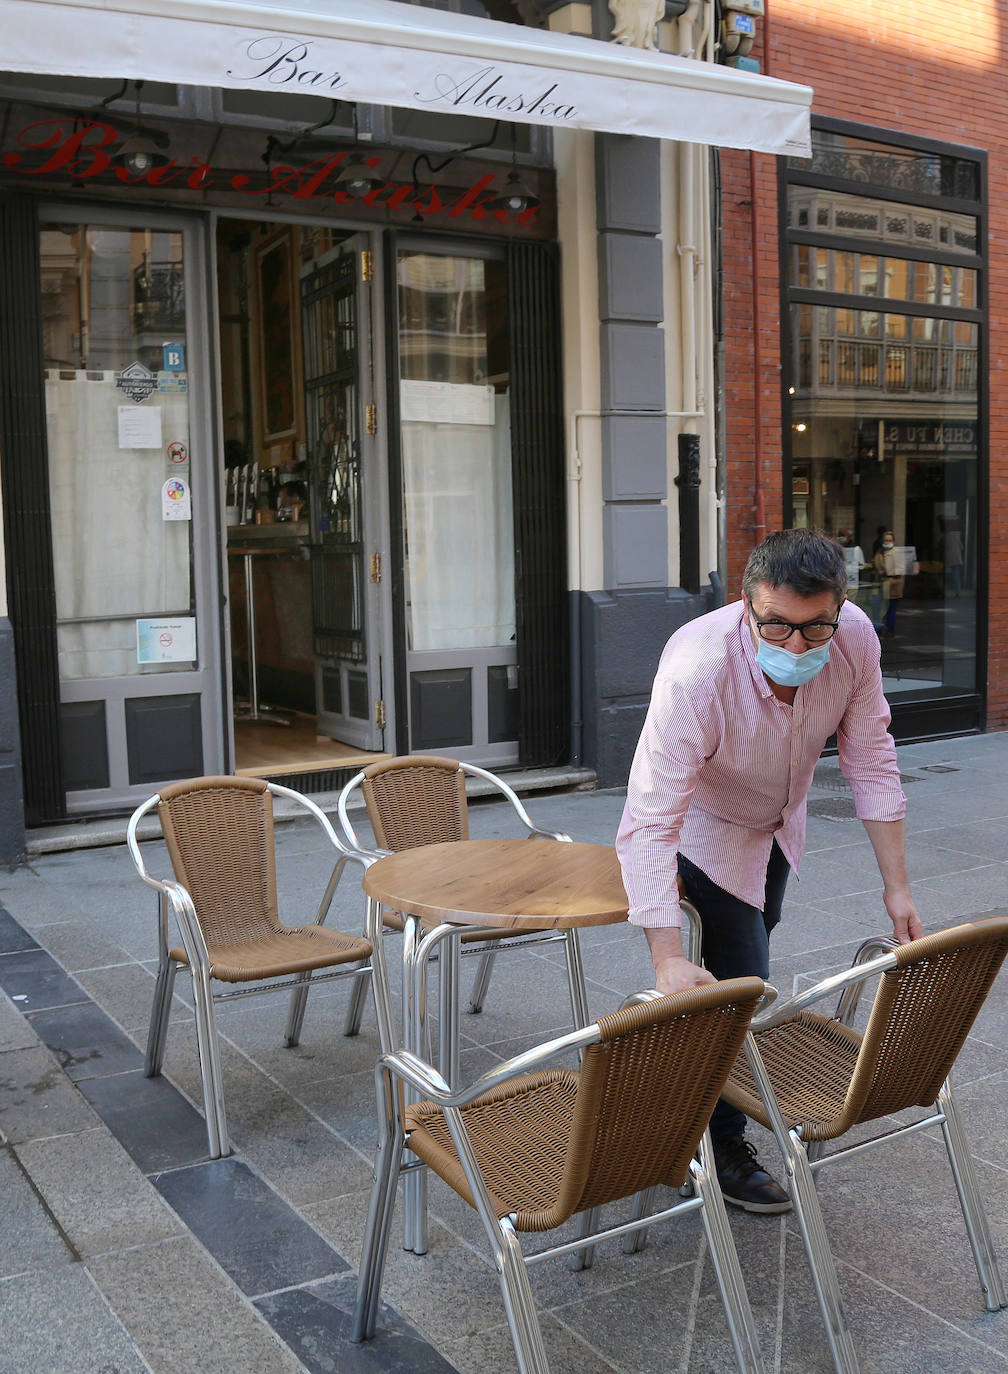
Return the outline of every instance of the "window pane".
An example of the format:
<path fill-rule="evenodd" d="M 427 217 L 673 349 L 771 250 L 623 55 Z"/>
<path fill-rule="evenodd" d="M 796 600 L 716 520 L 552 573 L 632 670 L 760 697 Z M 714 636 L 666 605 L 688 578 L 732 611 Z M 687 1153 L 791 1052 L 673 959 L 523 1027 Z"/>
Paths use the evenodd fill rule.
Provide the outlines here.
<path fill-rule="evenodd" d="M 852 181 L 892 187 L 936 197 L 979 200 L 979 168 L 974 160 L 923 150 L 904 148 L 822 129 L 812 129 L 812 166 L 806 160 L 789 159 L 789 165 L 795 169 Z"/>
<path fill-rule="evenodd" d="M 45 228 L 41 233 L 47 426 L 60 675 L 65 679 L 123 676 L 193 668 L 195 656 L 177 657 L 195 635 L 191 564 L 191 495 L 188 457 L 169 474 L 163 459 L 169 444 L 188 454 L 189 436 L 182 239 L 179 233 L 100 227 Z M 161 620 L 182 626 L 178 629 L 148 623 Z M 98 531 L 115 531 L 115 538 L 95 537 Z"/>

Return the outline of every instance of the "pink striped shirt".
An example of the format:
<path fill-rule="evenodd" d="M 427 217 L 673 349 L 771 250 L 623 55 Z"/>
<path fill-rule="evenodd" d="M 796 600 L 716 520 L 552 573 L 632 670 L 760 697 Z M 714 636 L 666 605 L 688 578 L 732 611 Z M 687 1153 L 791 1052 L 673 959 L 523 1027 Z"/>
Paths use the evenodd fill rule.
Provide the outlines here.
<path fill-rule="evenodd" d="M 722 888 L 757 908 L 763 908 L 767 864 L 774 838 L 797 874 L 804 847 L 807 796 L 822 749 L 836 730 L 841 768 L 851 786 L 859 818 L 892 822 L 905 816 L 905 804 L 881 681 L 879 640 L 866 614 L 847 601 L 824 668 L 811 682 L 799 688 L 791 705 L 778 701 L 758 664 L 742 600 L 688 622 L 667 641 L 655 679 L 650 706 L 631 768 L 626 802 L 616 841 L 628 897 L 630 922 L 646 927 L 680 926 L 675 854 L 680 850 Z"/>

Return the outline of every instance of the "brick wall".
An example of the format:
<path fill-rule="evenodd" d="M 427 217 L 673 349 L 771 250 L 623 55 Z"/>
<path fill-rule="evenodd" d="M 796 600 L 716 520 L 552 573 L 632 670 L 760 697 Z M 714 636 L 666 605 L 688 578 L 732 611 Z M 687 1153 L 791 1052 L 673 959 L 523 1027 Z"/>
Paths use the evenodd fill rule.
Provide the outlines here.
<path fill-rule="evenodd" d="M 1003 75 L 1008 48 L 1008 7 L 996 0 L 958 0 L 953 6 L 924 6 L 904 0 L 876 0 L 872 5 L 839 6 L 819 0 L 768 0 L 768 15 L 757 23 L 757 55 L 764 73 L 814 87 L 813 113 L 988 150 L 989 240 L 989 603 L 988 728 L 1008 728 L 1008 365 L 998 341 L 1008 321 L 1008 260 L 1002 248 L 1008 235 L 1008 85 Z M 780 315 L 776 160 L 728 150 L 722 153 L 726 362 L 727 594 L 736 594 L 747 552 L 760 534 L 756 494 L 762 489 L 766 529 L 778 528 L 782 518 L 780 400 Z M 760 373 L 754 378 L 755 353 Z"/>

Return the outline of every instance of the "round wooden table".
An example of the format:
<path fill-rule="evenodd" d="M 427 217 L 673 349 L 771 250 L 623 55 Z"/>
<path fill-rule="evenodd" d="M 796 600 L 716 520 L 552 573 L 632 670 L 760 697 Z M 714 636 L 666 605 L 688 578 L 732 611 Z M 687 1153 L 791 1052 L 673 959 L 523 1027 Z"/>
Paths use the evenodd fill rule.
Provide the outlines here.
<path fill-rule="evenodd" d="M 440 1071 L 450 1085 L 457 1082 L 459 1034 L 459 962 L 461 934 L 477 930 L 527 932 L 554 930 L 567 932 L 569 983 L 574 1023 L 581 1028 L 590 1021 L 577 933 L 580 928 L 621 923 L 627 919 L 628 904 L 616 851 L 608 846 L 534 837 L 459 841 L 422 846 L 383 857 L 367 867 L 362 882 L 368 901 L 368 933 L 373 945 L 374 988 L 380 1024 L 391 1025 L 391 1004 L 383 946 L 381 908 L 386 907 L 413 918 L 420 928 L 404 932 L 403 1045 L 421 1058 L 425 1054 L 426 972 L 431 954 L 438 949 L 440 975 Z M 426 1249 L 425 1171 L 412 1171 L 404 1179 L 406 1248 L 422 1254 Z"/>
<path fill-rule="evenodd" d="M 615 850 L 605 845 L 560 842 L 534 838 L 450 841 L 407 850 L 382 858 L 367 869 L 363 882 L 365 892 L 386 907 L 418 917 L 426 924 L 432 922 L 502 929 L 563 929 L 619 923 L 627 918 L 627 899 Z"/>

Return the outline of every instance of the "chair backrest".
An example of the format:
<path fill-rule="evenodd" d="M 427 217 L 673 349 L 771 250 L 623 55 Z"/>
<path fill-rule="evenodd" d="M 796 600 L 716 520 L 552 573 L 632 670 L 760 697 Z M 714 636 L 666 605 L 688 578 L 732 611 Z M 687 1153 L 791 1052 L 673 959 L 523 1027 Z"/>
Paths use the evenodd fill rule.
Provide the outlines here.
<path fill-rule="evenodd" d="M 743 1042 L 748 1026 L 766 986 L 759 978 L 748 977 L 704 985 L 662 1000 L 629 1006 L 598 1021 L 601 1041 L 584 1049 L 564 1173 L 555 1194 L 550 1225 L 558 1225 L 578 1211 L 625 1197 L 660 1183 L 678 1187 L 684 1182 L 709 1118 Z"/>
<path fill-rule="evenodd" d="M 264 780 L 212 776 L 166 786 L 159 793 L 158 815 L 175 876 L 191 895 L 207 944 L 240 944 L 267 934 L 278 925 L 272 798 Z"/>
<path fill-rule="evenodd" d="M 839 1134 L 858 1122 L 873 1120 L 914 1106 L 933 1105 L 1008 952 L 1008 919 L 1007 915 L 962 925 L 899 946 L 896 951 L 897 967 L 881 977 L 841 1118 L 831 1126 L 831 1134 Z"/>
<path fill-rule="evenodd" d="M 396 852 L 435 843 L 469 839 L 465 776 L 457 761 L 435 756 L 411 755 L 378 762 L 364 770 L 361 788 L 378 847 Z"/>

